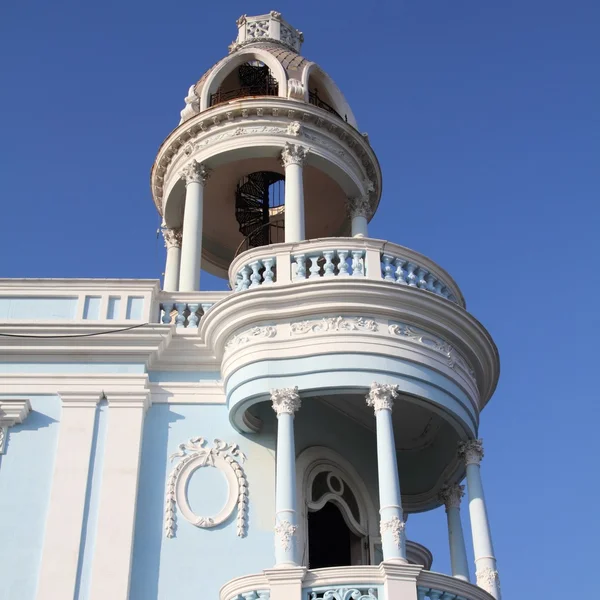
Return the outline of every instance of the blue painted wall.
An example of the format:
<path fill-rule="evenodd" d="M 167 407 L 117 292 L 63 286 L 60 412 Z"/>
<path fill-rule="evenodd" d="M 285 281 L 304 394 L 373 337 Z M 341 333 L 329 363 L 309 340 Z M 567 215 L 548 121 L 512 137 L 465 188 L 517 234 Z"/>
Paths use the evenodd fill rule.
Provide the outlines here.
<path fill-rule="evenodd" d="M 36 591 L 41 559 L 46 517 L 48 508 L 61 409 L 60 398 L 53 396 L 30 396 L 32 411 L 23 424 L 10 428 L 6 453 L 0 457 L 0 582 L 0 600 L 34 600 Z"/>
<path fill-rule="evenodd" d="M 235 432 L 229 422 L 227 407 L 212 405 L 153 405 L 146 415 L 139 486 L 136 529 L 130 600 L 169 600 L 173 598 L 217 598 L 220 587 L 234 577 L 258 572 L 274 564 L 273 537 L 274 507 L 275 439 L 272 433 L 245 436 Z M 173 465 L 168 458 L 180 444 L 195 436 L 205 437 L 211 445 L 214 437 L 239 445 L 248 458 L 244 466 L 248 480 L 250 497 L 248 535 L 243 539 L 236 536 L 235 512 L 223 526 L 208 530 L 196 528 L 177 514 L 176 538 L 166 539 L 163 532 L 164 497 L 166 480 Z M 191 480 L 189 488 L 189 503 L 198 515 L 207 516 L 217 509 L 225 493 L 225 480 L 215 473 L 202 473 L 202 468 Z"/>

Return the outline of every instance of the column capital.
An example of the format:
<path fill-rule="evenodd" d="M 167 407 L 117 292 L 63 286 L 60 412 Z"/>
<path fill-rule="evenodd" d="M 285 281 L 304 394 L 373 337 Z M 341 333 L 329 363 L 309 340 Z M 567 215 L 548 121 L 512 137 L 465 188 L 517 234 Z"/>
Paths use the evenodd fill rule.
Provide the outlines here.
<path fill-rule="evenodd" d="M 348 198 L 346 206 L 348 214 L 351 219 L 360 216 L 362 216 L 368 219 L 372 216 L 372 210 L 370 201 L 368 196 L 361 196 L 359 197 L 354 197 Z"/>
<path fill-rule="evenodd" d="M 460 508 L 461 500 L 464 496 L 465 485 L 456 484 L 451 486 L 446 486 L 440 491 L 439 496 L 440 500 L 444 502 L 447 511 L 450 508 Z"/>
<path fill-rule="evenodd" d="M 181 170 L 180 177 L 185 180 L 186 186 L 192 183 L 200 183 L 200 185 L 204 186 L 209 177 L 210 173 L 203 163 L 199 163 L 195 160 L 193 160 Z"/>
<path fill-rule="evenodd" d="M 174 247 L 181 248 L 182 242 L 182 228 L 171 228 L 171 229 L 163 227 L 161 230 L 164 240 L 166 249 L 169 249 Z"/>
<path fill-rule="evenodd" d="M 475 439 L 464 442 L 460 442 L 458 446 L 458 454 L 460 458 L 462 458 L 467 466 L 471 464 L 479 465 L 484 456 L 483 441 L 482 439 Z"/>
<path fill-rule="evenodd" d="M 394 400 L 398 395 L 398 385 L 386 384 L 380 384 L 373 381 L 369 392 L 366 397 L 367 405 L 374 408 L 375 413 L 381 410 L 388 410 L 391 412 L 393 408 Z"/>
<path fill-rule="evenodd" d="M 301 402 L 298 391 L 298 387 L 288 388 L 273 389 L 270 391 L 273 410 L 276 412 L 277 416 L 284 414 L 289 414 L 293 415 L 301 406 Z"/>
<path fill-rule="evenodd" d="M 307 147 L 300 145 L 286 142 L 281 154 L 281 162 L 283 167 L 287 167 L 288 165 L 295 164 L 303 166 L 309 151 Z"/>

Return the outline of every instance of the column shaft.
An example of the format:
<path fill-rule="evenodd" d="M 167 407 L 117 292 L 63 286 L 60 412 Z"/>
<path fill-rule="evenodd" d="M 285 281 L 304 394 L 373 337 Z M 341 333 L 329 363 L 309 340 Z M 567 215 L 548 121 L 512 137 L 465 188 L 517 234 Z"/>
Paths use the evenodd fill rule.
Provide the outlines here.
<path fill-rule="evenodd" d="M 368 237 L 368 225 L 366 216 L 362 215 L 357 215 L 352 218 L 351 225 L 351 233 L 352 237 Z"/>
<path fill-rule="evenodd" d="M 285 169 L 285 243 L 303 241 L 305 237 L 304 200 L 303 183 L 303 165 L 309 150 L 306 147 L 294 144 L 286 143 L 281 155 L 282 163 Z"/>
<path fill-rule="evenodd" d="M 37 600 L 53 600 L 57 598 L 73 599 L 76 591 L 83 524 L 92 447 L 94 435 L 97 404 L 101 394 L 66 394 L 61 394 L 62 408 L 49 508 L 46 520 L 46 526 L 37 596 Z"/>
<path fill-rule="evenodd" d="M 404 530 L 405 526 L 403 515 L 396 451 L 392 419 L 393 398 L 397 395 L 397 386 L 378 384 L 374 383 L 367 398 L 367 403 L 374 408 L 376 419 L 377 445 L 378 476 L 382 545 L 384 562 L 388 561 L 406 563 L 406 546 Z"/>
<path fill-rule="evenodd" d="M 300 404 L 297 388 L 286 388 L 271 391 L 271 397 L 277 417 L 276 487 L 275 510 L 276 508 L 275 529 L 276 538 L 275 549 L 276 567 L 284 567 L 295 566 L 299 565 L 298 549 L 296 537 L 297 525 L 296 490 L 296 461 L 294 435 L 294 412 L 299 408 Z"/>
<path fill-rule="evenodd" d="M 465 457 L 469 500 L 469 506 L 476 570 L 477 585 L 491 594 L 496 600 L 500 600 L 501 596 L 500 585 L 489 522 L 483 489 L 479 464 L 484 455 L 481 440 L 472 440 L 460 446 L 459 453 Z"/>
<path fill-rule="evenodd" d="M 460 514 L 460 509 L 456 507 L 449 507 L 447 510 L 447 516 L 452 574 L 455 578 L 469 582 L 469 571 L 464 538 Z"/>

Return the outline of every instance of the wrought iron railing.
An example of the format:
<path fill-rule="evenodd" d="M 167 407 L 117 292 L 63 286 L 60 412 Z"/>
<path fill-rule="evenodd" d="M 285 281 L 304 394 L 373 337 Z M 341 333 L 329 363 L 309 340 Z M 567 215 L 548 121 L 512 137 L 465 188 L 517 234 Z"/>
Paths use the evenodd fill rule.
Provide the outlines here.
<path fill-rule="evenodd" d="M 337 116 L 341 119 L 347 121 L 347 117 L 343 118 L 332 106 L 320 98 L 316 89 L 313 93 L 309 91 L 309 103 L 313 105 L 323 109 Z"/>
<path fill-rule="evenodd" d="M 213 106 L 234 100 L 238 98 L 258 96 L 278 96 L 278 84 L 265 84 L 267 85 L 247 86 L 225 92 L 219 90 L 210 96 L 210 106 Z"/>

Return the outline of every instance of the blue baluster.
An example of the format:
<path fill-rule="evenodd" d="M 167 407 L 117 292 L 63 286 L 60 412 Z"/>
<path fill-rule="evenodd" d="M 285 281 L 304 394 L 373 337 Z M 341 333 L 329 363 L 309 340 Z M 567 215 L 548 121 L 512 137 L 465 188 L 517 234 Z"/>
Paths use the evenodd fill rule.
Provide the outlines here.
<path fill-rule="evenodd" d="M 161 320 L 163 324 L 170 324 L 171 322 L 171 311 L 173 310 L 174 304 L 172 303 L 162 303 L 161 307 L 163 311 L 163 315 Z"/>
<path fill-rule="evenodd" d="M 417 277 L 417 286 L 421 289 L 426 289 L 427 287 L 427 283 L 425 279 L 425 276 L 427 272 L 424 268 L 419 268 L 416 273 Z"/>
<path fill-rule="evenodd" d="M 447 287 L 444 286 L 441 291 L 441 295 L 445 298 L 448 299 L 450 295 L 450 292 Z"/>
<path fill-rule="evenodd" d="M 427 283 L 427 285 L 426 289 L 431 292 L 435 292 L 434 284 L 435 280 L 434 276 L 430 273 L 428 273 L 425 278 Z"/>
<path fill-rule="evenodd" d="M 310 274 L 309 279 L 313 279 L 320 278 L 320 267 L 318 264 L 318 260 L 321 256 L 321 253 L 320 253 L 309 256 L 309 260 L 311 261 L 311 265 L 309 270 Z"/>
<path fill-rule="evenodd" d="M 294 280 L 304 280 L 306 277 L 306 258 L 304 254 L 298 254 L 293 257 L 296 264 L 296 272 L 294 276 Z"/>
<path fill-rule="evenodd" d="M 244 266 L 242 270 L 241 271 L 242 277 L 241 286 L 241 290 L 247 290 L 250 286 L 251 281 L 249 276 L 251 272 L 250 268 L 248 266 Z"/>
<path fill-rule="evenodd" d="M 417 589 L 417 600 L 425 600 L 427 593 L 430 589 L 422 586 L 418 586 Z"/>
<path fill-rule="evenodd" d="M 401 258 L 397 258 L 395 261 L 396 268 L 395 273 L 396 283 L 406 285 L 406 274 L 403 268 L 405 260 Z"/>
<path fill-rule="evenodd" d="M 275 258 L 266 258 L 262 260 L 265 270 L 263 274 L 263 284 L 265 285 L 274 284 L 274 273 L 272 269 L 275 262 Z"/>
<path fill-rule="evenodd" d="M 438 280 L 436 280 L 434 284 L 434 293 L 441 296 L 442 295 L 442 291 L 443 283 Z"/>
<path fill-rule="evenodd" d="M 443 591 L 439 590 L 430 589 L 428 593 L 430 600 L 440 600 L 440 598 L 443 593 Z"/>
<path fill-rule="evenodd" d="M 175 303 L 175 307 L 177 311 L 177 314 L 175 318 L 176 327 L 179 328 L 185 327 L 185 312 L 187 305 L 186 303 Z"/>
<path fill-rule="evenodd" d="M 350 275 L 347 260 L 348 250 L 337 250 L 337 254 L 339 259 L 338 268 L 338 277 L 346 277 Z"/>
<path fill-rule="evenodd" d="M 242 287 L 243 276 L 241 272 L 237 272 L 239 273 L 236 276 L 236 283 L 234 289 L 235 292 L 241 291 Z"/>
<path fill-rule="evenodd" d="M 261 282 L 261 276 L 259 271 L 262 265 L 261 261 L 255 261 L 249 264 L 249 266 L 252 270 L 252 273 L 250 277 L 251 281 L 250 288 L 254 288 L 260 286 Z"/>
<path fill-rule="evenodd" d="M 205 316 L 209 309 L 212 307 L 214 303 L 203 303 L 201 304 L 202 312 L 202 316 Z"/>
<path fill-rule="evenodd" d="M 324 273 L 323 277 L 335 277 L 335 266 L 333 262 L 333 258 L 335 254 L 334 250 L 323 251 L 323 255 L 325 259 L 324 269 Z"/>
<path fill-rule="evenodd" d="M 351 250 L 352 258 L 352 276 L 357 277 L 364 277 L 364 272 L 363 251 L 361 250 Z"/>
<path fill-rule="evenodd" d="M 197 312 L 200 307 L 200 303 L 196 303 L 192 304 L 187 304 L 190 312 L 188 319 L 188 327 L 193 328 L 197 328 L 199 321 L 199 316 Z"/>
<path fill-rule="evenodd" d="M 456 594 L 455 594 L 448 592 L 444 592 L 443 596 L 442 594 L 441 600 L 454 600 L 457 598 Z"/>
<path fill-rule="evenodd" d="M 395 278 L 393 274 L 393 268 L 392 264 L 393 258 L 392 256 L 384 253 L 382 257 L 383 265 L 382 269 L 383 273 L 383 280 L 394 282 Z"/>
<path fill-rule="evenodd" d="M 416 287 L 417 283 L 417 277 L 415 274 L 415 270 L 418 267 L 414 263 L 408 262 L 406 266 L 407 274 L 406 278 L 408 285 L 412 287 Z"/>

